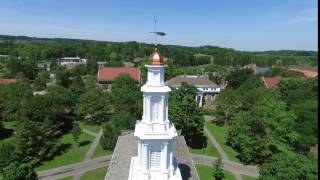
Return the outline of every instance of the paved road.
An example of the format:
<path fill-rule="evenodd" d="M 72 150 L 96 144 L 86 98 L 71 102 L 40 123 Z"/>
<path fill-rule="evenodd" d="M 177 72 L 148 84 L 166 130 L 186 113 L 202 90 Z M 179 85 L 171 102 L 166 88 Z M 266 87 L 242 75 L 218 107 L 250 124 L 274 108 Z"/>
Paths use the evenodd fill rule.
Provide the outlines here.
<path fill-rule="evenodd" d="M 44 180 L 53 180 L 62 178 L 70 176 L 78 175 L 86 172 L 92 170 L 102 167 L 107 166 L 109 163 L 111 159 L 111 156 L 105 156 L 103 157 L 98 158 L 91 160 L 89 160 L 78 163 L 73 164 L 61 167 L 43 171 L 37 172 L 38 176 L 39 179 Z"/>
<path fill-rule="evenodd" d="M 254 177 L 258 177 L 259 175 L 259 171 L 257 167 L 256 166 L 252 166 L 244 165 L 243 164 L 227 160 L 222 160 L 222 161 L 224 165 L 224 169 L 229 171 L 235 174 L 239 174 L 238 175 L 242 174 Z M 213 162 L 218 158 L 201 155 L 195 154 L 191 154 L 191 156 L 195 164 L 202 164 L 212 166 Z"/>
<path fill-rule="evenodd" d="M 38 172 L 38 178 L 42 180 L 53 180 L 62 178 L 70 176 L 73 176 L 84 173 L 88 171 L 103 167 L 108 165 L 111 159 L 111 156 L 106 156 L 98 158 L 91 160 L 89 160 L 74 164 L 61 167 L 43 171 Z M 248 166 L 238 163 L 230 161 L 224 160 L 222 160 L 222 161 L 224 165 L 224 169 L 239 175 L 242 174 L 250 176 L 257 177 L 259 176 L 258 168 L 254 166 Z M 218 158 L 207 156 L 201 155 L 191 154 L 192 160 L 193 160 L 195 164 L 202 164 L 212 166 L 212 163 Z"/>

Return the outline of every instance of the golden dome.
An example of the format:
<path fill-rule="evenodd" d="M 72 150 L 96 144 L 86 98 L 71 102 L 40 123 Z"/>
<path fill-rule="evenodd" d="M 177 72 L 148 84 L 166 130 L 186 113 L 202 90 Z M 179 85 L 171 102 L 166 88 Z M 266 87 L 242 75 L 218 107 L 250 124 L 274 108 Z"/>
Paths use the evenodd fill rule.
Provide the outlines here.
<path fill-rule="evenodd" d="M 155 52 L 152 53 L 149 58 L 148 64 L 151 65 L 164 65 L 164 58 L 158 51 L 157 53 L 157 48 L 155 48 Z"/>

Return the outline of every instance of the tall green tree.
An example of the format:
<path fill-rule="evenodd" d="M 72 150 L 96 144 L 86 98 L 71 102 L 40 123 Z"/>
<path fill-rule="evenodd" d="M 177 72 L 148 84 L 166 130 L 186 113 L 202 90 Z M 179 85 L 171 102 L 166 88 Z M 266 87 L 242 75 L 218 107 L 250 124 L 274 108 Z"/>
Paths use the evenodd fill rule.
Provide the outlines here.
<path fill-rule="evenodd" d="M 3 173 L 3 179 L 8 180 L 20 180 L 24 179 L 33 180 L 38 180 L 37 175 L 36 173 L 30 164 L 25 164 L 11 163 L 11 164 L 4 168 Z"/>
<path fill-rule="evenodd" d="M 121 132 L 119 128 L 115 126 L 115 124 L 111 122 L 109 122 L 105 124 L 103 128 L 103 135 L 100 141 L 101 146 L 106 150 L 111 150 L 115 147 L 118 137 L 119 136 Z"/>
<path fill-rule="evenodd" d="M 177 129 L 181 129 L 181 134 L 185 136 L 186 141 L 188 145 L 192 147 L 199 148 L 206 146 L 206 138 L 203 132 L 204 124 L 204 120 L 200 113 L 200 109 L 197 106 L 195 99 L 197 89 L 193 86 L 187 84 L 183 82 L 178 90 L 173 89 L 170 99 L 169 104 L 169 116 L 175 125 Z"/>
<path fill-rule="evenodd" d="M 97 123 L 101 122 L 107 119 L 107 116 L 111 109 L 110 102 L 110 98 L 109 94 L 98 88 L 87 91 L 79 97 L 79 103 L 76 105 L 75 110 L 75 114 L 81 119 L 85 119 L 85 120 L 90 122 Z"/>
<path fill-rule="evenodd" d="M 280 179 L 284 180 L 301 179 L 310 180 L 314 180 L 318 179 L 317 159 L 311 156 L 309 157 L 297 154 L 292 154 L 280 153 L 275 155 L 274 155 L 272 159 L 268 162 L 264 164 L 260 167 L 260 175 L 259 179 L 264 180 L 275 180 Z"/>
<path fill-rule="evenodd" d="M 128 112 L 134 116 L 136 118 L 141 118 L 142 104 L 142 97 L 139 88 L 135 82 L 129 75 L 125 74 L 121 74 L 116 78 L 112 84 L 112 93 L 111 91 L 112 99 L 112 104 L 114 105 L 114 109 L 116 113 L 123 112 Z"/>
<path fill-rule="evenodd" d="M 44 90 L 46 88 L 46 84 L 48 81 L 49 76 L 48 72 L 42 71 L 44 72 L 39 72 L 37 76 L 34 81 L 34 89 L 37 90 Z"/>
<path fill-rule="evenodd" d="M 214 164 L 213 165 L 213 171 L 212 175 L 215 180 L 222 180 L 225 176 L 223 170 L 223 164 L 221 158 L 218 158 Z"/>

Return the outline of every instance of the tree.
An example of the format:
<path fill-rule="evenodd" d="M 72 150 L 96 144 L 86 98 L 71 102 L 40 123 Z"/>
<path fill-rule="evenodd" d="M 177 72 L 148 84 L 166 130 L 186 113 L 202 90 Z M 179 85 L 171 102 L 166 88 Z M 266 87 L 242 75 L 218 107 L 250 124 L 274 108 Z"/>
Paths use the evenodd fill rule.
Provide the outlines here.
<path fill-rule="evenodd" d="M 57 84 L 62 86 L 66 88 L 68 88 L 69 87 L 71 83 L 70 76 L 70 72 L 63 66 L 58 66 L 57 70 L 56 71 L 56 78 Z"/>
<path fill-rule="evenodd" d="M 5 143 L 0 146 L 0 174 L 4 173 L 3 172 L 3 168 L 9 165 L 10 163 L 15 161 L 15 146 L 9 143 Z"/>
<path fill-rule="evenodd" d="M 107 117 L 108 111 L 109 113 L 111 109 L 110 106 L 110 98 L 108 94 L 102 90 L 98 88 L 87 91 L 79 97 L 79 103 L 76 105 L 75 110 L 75 114 L 80 118 L 90 122 L 97 123 L 104 121 Z"/>
<path fill-rule="evenodd" d="M 318 179 L 317 160 L 316 158 L 311 156 L 307 157 L 302 155 L 296 154 L 279 153 L 279 154 L 274 155 L 272 159 L 268 162 L 264 164 L 260 167 L 260 175 L 259 179 L 262 180 L 278 180 L 276 179 L 288 180 L 297 179 L 314 180 Z"/>
<path fill-rule="evenodd" d="M 239 152 L 239 160 L 247 164 L 254 163 L 261 164 L 270 159 L 273 154 L 280 151 L 286 151 L 290 149 L 284 148 L 296 142 L 299 136 L 299 135 L 293 128 L 294 122 L 296 117 L 292 111 L 287 111 L 285 103 L 282 102 L 276 92 L 265 88 L 260 88 L 247 91 L 245 94 L 242 94 L 242 108 L 235 114 L 230 122 L 229 131 L 227 141 L 228 144 Z"/>
<path fill-rule="evenodd" d="M 38 179 L 37 176 L 36 172 L 35 172 L 30 164 L 23 164 L 19 165 L 19 164 L 15 162 L 13 163 L 4 168 L 3 173 L 3 179 L 8 180 L 20 180 L 24 179 L 31 180 L 36 180 Z"/>
<path fill-rule="evenodd" d="M 116 114 L 117 113 L 124 112 L 128 112 L 134 116 L 135 118 L 139 118 L 141 117 L 142 105 L 142 97 L 138 87 L 134 80 L 128 75 L 126 74 L 121 74 L 116 78 L 112 84 L 112 93 L 111 91 L 112 99 L 112 103 L 114 106 Z"/>
<path fill-rule="evenodd" d="M 201 148 L 206 146 L 206 138 L 203 133 L 204 121 L 203 117 L 201 116 L 200 111 L 195 101 L 196 91 L 197 91 L 195 87 L 187 84 L 183 82 L 178 90 L 173 89 L 169 103 L 169 116 L 175 125 L 177 129 L 181 129 L 181 134 L 185 136 L 186 141 L 188 145 L 194 148 Z"/>
<path fill-rule="evenodd" d="M 34 81 L 34 89 L 39 91 L 40 90 L 44 90 L 46 88 L 46 84 L 48 80 L 49 76 L 50 75 L 46 72 L 45 71 L 38 73 L 38 74 L 35 80 Z"/>
<path fill-rule="evenodd" d="M 123 111 L 116 114 L 111 118 L 111 120 L 117 128 L 122 129 L 120 130 L 125 130 L 134 129 L 135 125 L 136 119 L 133 115 L 128 112 Z"/>
<path fill-rule="evenodd" d="M 103 135 L 100 141 L 101 146 L 106 150 L 111 150 L 115 147 L 118 137 L 119 136 L 121 132 L 119 128 L 115 126 L 112 122 L 109 122 L 105 124 L 103 128 Z"/>
<path fill-rule="evenodd" d="M 74 141 L 76 142 L 79 147 L 79 143 L 78 139 L 79 141 L 79 137 L 81 134 L 81 129 L 77 123 L 73 123 L 73 127 L 71 131 L 71 133 L 73 136 Z"/>
<path fill-rule="evenodd" d="M 232 87 L 231 88 L 235 89 L 241 86 L 242 83 L 246 80 L 252 77 L 253 75 L 253 71 L 250 69 L 237 69 L 235 70 L 230 72 L 230 73 L 227 78 L 228 84 L 227 88 L 228 87 Z"/>
<path fill-rule="evenodd" d="M 80 75 L 77 74 L 75 78 L 72 81 L 72 83 L 70 87 L 69 88 L 72 93 L 72 97 L 74 102 L 78 102 L 80 96 L 84 93 L 85 93 L 86 89 L 85 84 L 83 81 L 83 80 Z"/>
<path fill-rule="evenodd" d="M 33 97 L 33 93 L 30 84 L 24 81 L 19 81 L 19 82 L 11 84 L 4 85 L 0 85 L 0 100 L 1 106 L 3 110 L 2 115 L 3 120 L 7 121 L 11 121 L 16 119 L 17 113 L 21 110 L 22 104 L 23 101 L 29 99 Z"/>
<path fill-rule="evenodd" d="M 215 179 L 216 180 L 221 180 L 225 177 L 222 167 L 223 169 L 223 164 L 221 158 L 220 159 L 219 157 L 213 165 L 214 167 L 212 175 Z"/>

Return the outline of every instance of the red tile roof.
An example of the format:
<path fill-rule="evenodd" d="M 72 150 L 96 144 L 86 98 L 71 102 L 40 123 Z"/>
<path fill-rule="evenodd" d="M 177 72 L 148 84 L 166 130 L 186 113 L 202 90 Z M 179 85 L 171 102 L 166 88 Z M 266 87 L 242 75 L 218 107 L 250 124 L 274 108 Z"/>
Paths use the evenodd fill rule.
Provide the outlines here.
<path fill-rule="evenodd" d="M 263 82 L 264 82 L 266 87 L 269 88 L 271 88 L 278 85 L 281 80 L 284 80 L 288 78 L 278 77 L 263 77 Z"/>
<path fill-rule="evenodd" d="M 4 79 L 0 78 L 0 84 L 7 84 L 16 83 L 18 79 Z"/>
<path fill-rule="evenodd" d="M 138 68 L 120 67 L 100 67 L 98 71 L 98 76 L 97 78 L 99 82 L 111 82 L 121 74 L 127 74 L 136 81 L 140 82 L 140 69 Z"/>

